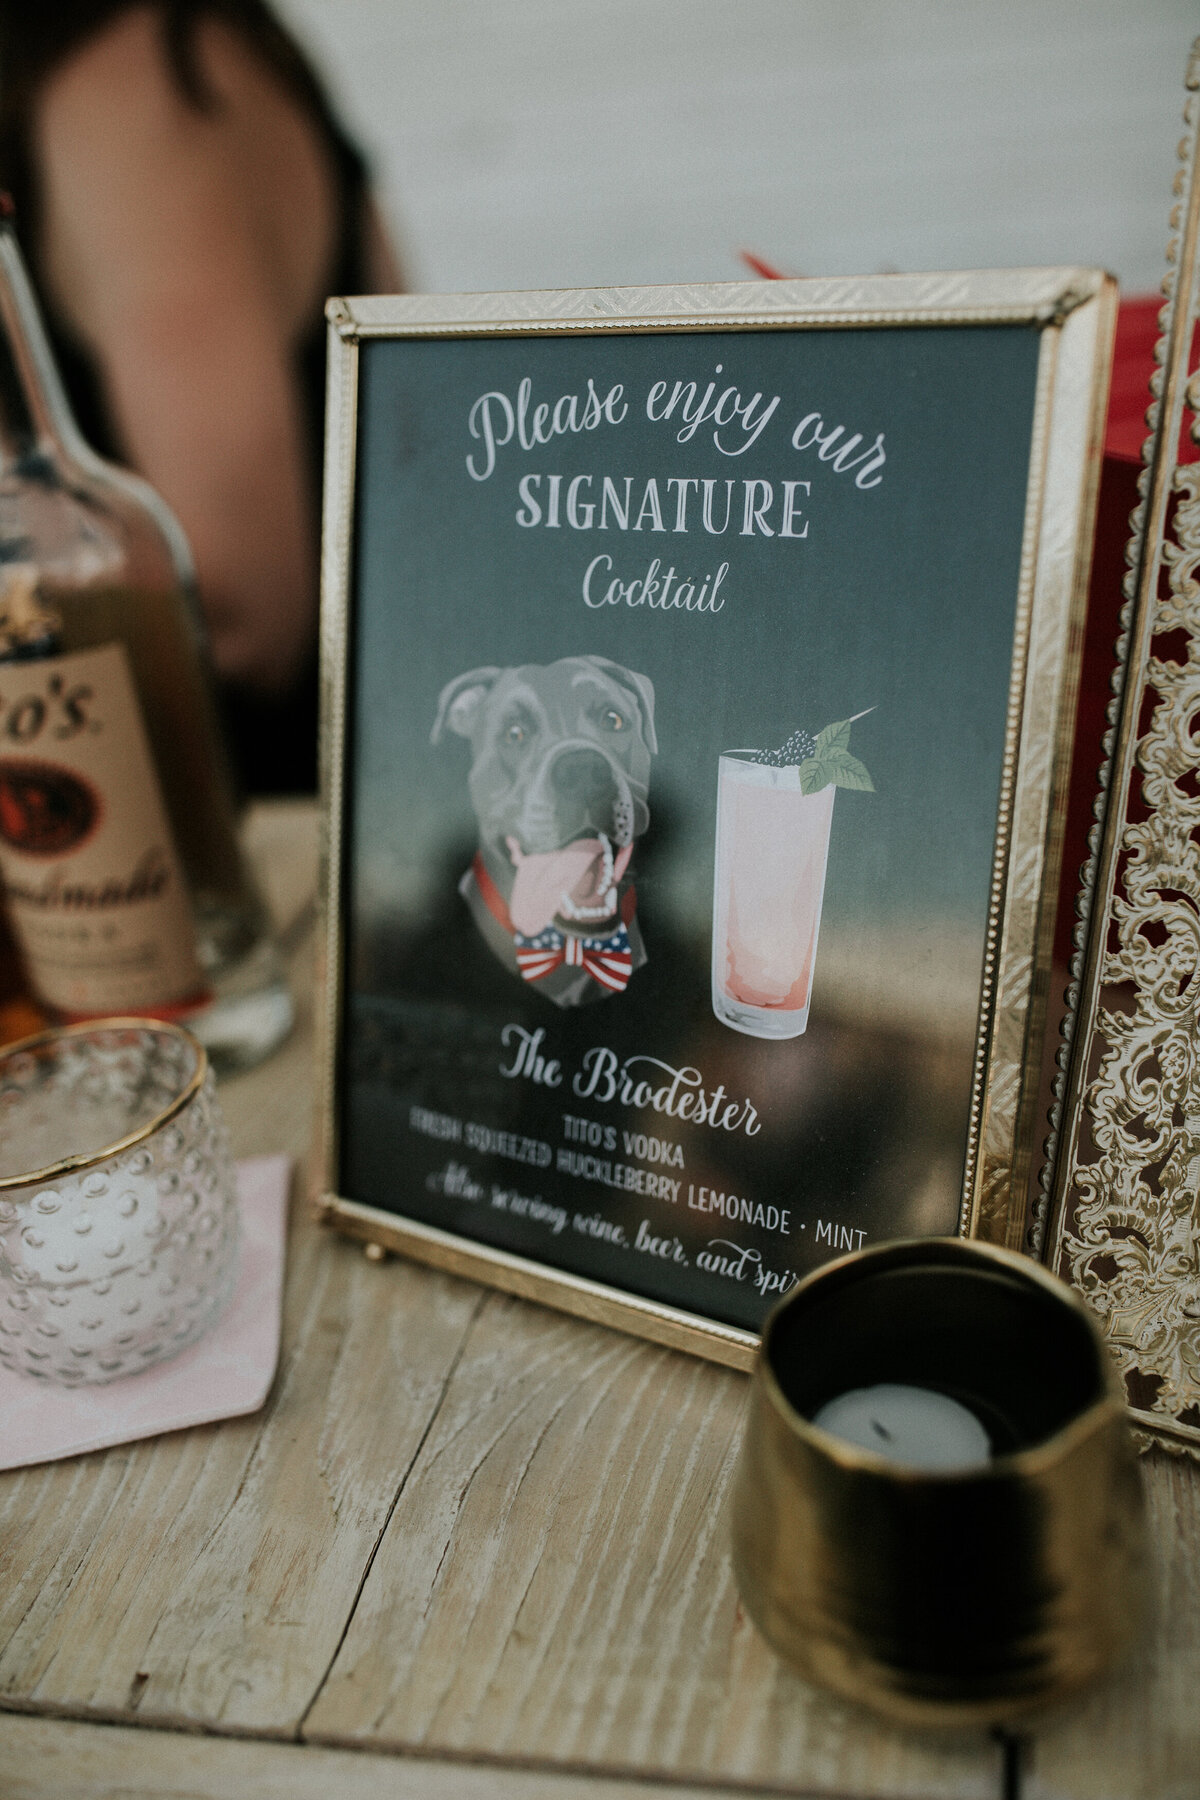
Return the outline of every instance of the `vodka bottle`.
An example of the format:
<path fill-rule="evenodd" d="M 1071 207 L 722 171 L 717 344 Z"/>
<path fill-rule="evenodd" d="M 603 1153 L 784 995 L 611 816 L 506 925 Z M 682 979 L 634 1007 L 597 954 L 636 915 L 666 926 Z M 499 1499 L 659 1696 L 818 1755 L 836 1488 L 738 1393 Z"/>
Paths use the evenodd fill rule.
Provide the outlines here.
<path fill-rule="evenodd" d="M 0 906 L 0 1048 L 15 1041 L 43 1030 L 50 1022 L 46 1012 L 32 999 L 17 945 L 13 939 L 5 912 Z"/>
<path fill-rule="evenodd" d="M 210 689 L 188 548 L 176 520 L 147 484 L 99 458 L 83 441 L 66 400 L 10 221 L 0 216 L 0 869 L 9 919 L 34 996 L 61 1018 L 144 1013 L 181 1019 L 204 1042 L 219 1067 L 252 1063 L 273 1048 L 291 1026 L 292 1006 L 264 909 L 239 851 L 229 773 Z"/>

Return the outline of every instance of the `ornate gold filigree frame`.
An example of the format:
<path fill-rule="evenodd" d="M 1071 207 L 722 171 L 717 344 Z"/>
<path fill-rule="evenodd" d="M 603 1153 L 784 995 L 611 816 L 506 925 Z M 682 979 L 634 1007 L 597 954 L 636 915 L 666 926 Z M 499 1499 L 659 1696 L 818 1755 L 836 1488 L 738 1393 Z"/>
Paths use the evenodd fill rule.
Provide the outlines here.
<path fill-rule="evenodd" d="M 1192 341 L 1200 298 L 1200 39 L 1187 71 L 1186 135 L 1180 143 L 1154 395 L 1125 583 L 1126 598 L 1097 829 L 1080 908 L 1074 976 L 1075 1032 L 1066 1032 L 1045 1187 L 1052 1198 L 1045 1220 L 1035 1218 L 1035 1242 L 1051 1266 L 1076 1284 L 1102 1319 L 1137 1424 L 1167 1447 L 1200 1458 L 1200 829 L 1200 465 L 1177 460 L 1181 430 L 1190 412 L 1192 440 L 1200 442 L 1200 373 L 1193 372 Z"/>
<path fill-rule="evenodd" d="M 323 912 L 319 993 L 316 1201 L 323 1218 L 351 1235 L 517 1294 L 740 1368 L 752 1367 L 758 1335 L 635 1296 L 338 1195 L 339 1044 L 342 1001 L 345 794 L 348 777 L 347 682 L 353 565 L 360 343 L 367 339 L 704 331 L 1025 324 L 1039 331 L 1040 347 L 1004 757 L 960 1220 L 961 1232 L 1020 1248 L 1028 1230 L 1028 1190 L 1038 1129 L 1038 1093 L 1066 793 L 1116 297 L 1115 284 L 1098 270 L 1070 267 L 653 288 L 331 300 L 322 581 L 322 674 Z"/>

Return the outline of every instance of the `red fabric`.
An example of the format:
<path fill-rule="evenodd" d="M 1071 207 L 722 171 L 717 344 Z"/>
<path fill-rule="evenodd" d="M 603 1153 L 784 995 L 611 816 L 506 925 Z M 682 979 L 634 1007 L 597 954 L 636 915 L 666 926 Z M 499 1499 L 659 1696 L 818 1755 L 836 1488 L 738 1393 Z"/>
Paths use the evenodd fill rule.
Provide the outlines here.
<path fill-rule="evenodd" d="M 1124 299 L 1119 306 L 1098 504 L 1079 692 L 1074 755 L 1067 812 L 1062 881 L 1055 946 L 1056 976 L 1064 981 L 1071 948 L 1077 878 L 1088 852 L 1087 837 L 1091 826 L 1113 670 L 1132 513 L 1138 501 L 1137 485 L 1147 428 L 1145 420 L 1162 300 L 1154 295 Z"/>
<path fill-rule="evenodd" d="M 783 274 L 752 252 L 743 250 L 740 254 L 742 260 L 753 273 L 763 279 L 772 280 L 784 279 Z"/>
<path fill-rule="evenodd" d="M 1119 306 L 1104 447 L 1105 457 L 1117 457 L 1141 464 L 1144 442 L 1149 432 L 1144 417 L 1150 401 L 1149 382 L 1154 369 L 1154 346 L 1160 334 L 1159 315 L 1163 302 L 1159 296 L 1136 296 L 1122 301 Z M 1185 418 L 1178 449 L 1178 460 L 1191 462 L 1200 458 L 1200 447 L 1193 442 L 1188 431 L 1189 418 Z M 1196 340 L 1193 336 L 1192 367 L 1196 359 Z"/>
<path fill-rule="evenodd" d="M 1149 382 L 1154 366 L 1153 351 L 1159 332 L 1158 316 L 1163 301 L 1152 294 L 1123 300 L 1119 306 L 1104 448 L 1105 455 L 1132 459 L 1140 463 L 1147 431 L 1145 413 L 1150 401 Z"/>

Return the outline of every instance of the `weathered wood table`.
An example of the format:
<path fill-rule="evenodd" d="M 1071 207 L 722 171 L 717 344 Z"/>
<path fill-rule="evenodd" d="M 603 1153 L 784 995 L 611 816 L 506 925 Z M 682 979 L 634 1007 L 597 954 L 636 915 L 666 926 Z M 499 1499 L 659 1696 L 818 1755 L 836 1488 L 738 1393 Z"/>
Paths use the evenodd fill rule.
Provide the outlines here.
<path fill-rule="evenodd" d="M 0 1797 L 43 1800 L 353 1800 L 391 1796 L 494 1800 L 619 1800 L 728 1791 L 942 1800 L 997 1800 L 1005 1791 L 1005 1747 L 981 1734 L 948 1740 L 897 1733 L 803 1685 L 766 1648 L 742 1613 L 729 1569 L 727 1503 L 746 1390 L 745 1378 L 403 1263 L 378 1264 L 313 1225 L 297 1181 L 279 1378 L 261 1415 L 0 1476 Z M 1101 1690 L 1030 1727 L 1016 1780 L 1008 1751 L 1008 1792 L 1039 1800 L 1195 1800 L 1200 1794 L 1200 1468 L 1155 1454 L 1144 1461 L 1153 1533 L 1156 1622 L 1136 1658 Z M 252 814 L 249 835 L 290 948 L 301 1017 L 293 1038 L 271 1061 L 222 1088 L 238 1153 L 286 1149 L 302 1162 L 309 1139 L 315 810 L 283 803 Z"/>

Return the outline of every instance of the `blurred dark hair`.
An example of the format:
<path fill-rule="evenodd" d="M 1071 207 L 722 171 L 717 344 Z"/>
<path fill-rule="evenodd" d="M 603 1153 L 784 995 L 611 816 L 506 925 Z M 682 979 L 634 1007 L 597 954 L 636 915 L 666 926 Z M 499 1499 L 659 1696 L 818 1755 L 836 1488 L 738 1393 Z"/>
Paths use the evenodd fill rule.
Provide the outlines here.
<path fill-rule="evenodd" d="M 306 109 L 324 117 L 329 104 L 320 83 L 306 57 L 263 0 L 0 0 L 0 136 L 6 139 L 27 126 L 38 89 L 58 65 L 120 15 L 145 8 L 159 16 L 166 59 L 181 93 L 199 110 L 213 110 L 217 99 L 207 85 L 196 52 L 196 28 L 203 19 L 219 20 L 238 35 Z"/>
<path fill-rule="evenodd" d="M 40 178 L 32 140 L 33 117 L 39 92 L 58 66 L 122 15 L 144 9 L 158 17 L 166 62 L 181 95 L 200 112 L 216 111 L 220 101 L 207 82 L 198 53 L 197 29 L 206 20 L 218 21 L 234 32 L 323 132 L 340 155 L 355 155 L 343 142 L 322 85 L 303 52 L 263 0 L 0 0 L 0 188 L 11 194 L 27 252 L 36 255 L 41 205 Z"/>

